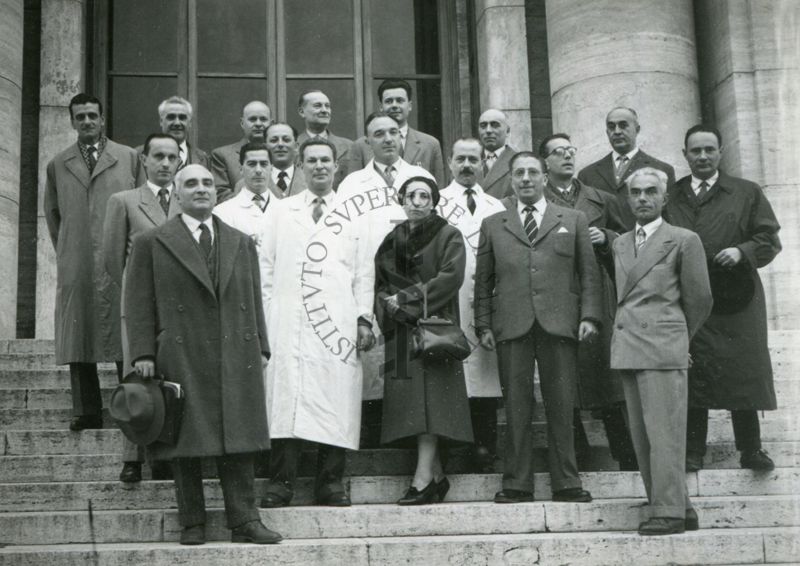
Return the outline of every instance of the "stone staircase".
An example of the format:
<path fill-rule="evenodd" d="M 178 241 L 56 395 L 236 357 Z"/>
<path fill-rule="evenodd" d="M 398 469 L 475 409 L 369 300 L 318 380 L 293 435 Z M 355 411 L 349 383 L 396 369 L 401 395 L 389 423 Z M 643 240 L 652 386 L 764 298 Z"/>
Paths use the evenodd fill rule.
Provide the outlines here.
<path fill-rule="evenodd" d="M 23 340 L 0 342 L 0 545 L 0 566 L 131 565 L 302 565 L 530 565 L 800 564 L 800 332 L 772 332 L 770 339 L 780 410 L 763 414 L 762 439 L 778 468 L 763 475 L 740 469 L 727 412 L 712 412 L 705 469 L 686 478 L 701 520 L 701 531 L 670 537 L 644 538 L 635 534 L 645 496 L 638 473 L 618 472 L 609 456 L 601 424 L 587 417 L 585 424 L 591 447 L 588 470 L 581 475 L 596 500 L 589 504 L 552 503 L 546 469 L 544 423 L 537 423 L 536 503 L 500 506 L 489 502 L 501 483 L 500 474 L 467 474 L 466 454 L 455 451 L 448 466 L 452 487 L 444 504 L 404 508 L 394 504 L 408 485 L 414 466 L 414 451 L 401 449 L 369 450 L 348 453 L 348 487 L 354 505 L 350 508 L 311 507 L 311 479 L 302 479 L 292 508 L 260 511 L 264 522 L 287 537 L 281 544 L 267 547 L 231 544 L 224 523 L 221 491 L 211 465 L 207 471 L 208 545 L 181 548 L 173 482 L 147 480 L 135 486 L 116 481 L 120 468 L 121 433 L 106 420 L 108 428 L 77 433 L 67 431 L 71 410 L 68 371 L 54 365 L 51 341 Z M 117 379 L 112 366 L 103 367 L 100 375 L 106 400 Z M 313 458 L 305 458 L 301 470 L 310 474 Z"/>

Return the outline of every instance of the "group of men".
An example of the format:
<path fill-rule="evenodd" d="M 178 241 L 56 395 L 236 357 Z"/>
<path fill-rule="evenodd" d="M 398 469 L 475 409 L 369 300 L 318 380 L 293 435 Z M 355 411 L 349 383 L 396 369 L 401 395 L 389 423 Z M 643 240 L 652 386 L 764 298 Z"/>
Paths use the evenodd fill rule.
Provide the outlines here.
<path fill-rule="evenodd" d="M 172 461 L 184 545 L 205 542 L 200 458 L 215 456 L 233 541 L 271 543 L 282 538 L 259 521 L 253 488 L 254 467 L 272 440 L 268 486 L 261 507 L 280 507 L 291 503 L 303 441 L 319 447 L 314 495 L 318 505 L 350 505 L 343 483 L 346 450 L 362 447 L 362 402 L 378 403 L 382 393 L 380 332 L 373 322 L 374 254 L 385 236 L 405 216 L 394 195 L 405 180 L 422 174 L 445 186 L 444 158 L 439 141 L 408 126 L 413 91 L 406 81 L 391 79 L 378 87 L 381 109 L 366 118 L 364 136 L 352 142 L 330 132 L 331 103 L 321 90 L 306 91 L 297 103 L 306 131 L 273 120 L 268 105 L 254 100 L 242 108 L 242 140 L 207 152 L 188 145 L 193 107 L 179 96 L 168 98 L 158 108 L 161 129 L 135 150 L 107 139 L 101 103 L 82 93 L 70 102 L 70 117 L 79 139 L 48 165 L 44 209 L 57 255 L 56 359 L 70 367 L 74 410 L 71 431 L 103 427 L 96 362 L 116 361 L 120 381 L 132 367 L 142 379 L 162 376 L 185 385 L 186 405 L 178 443 L 150 446 L 154 477 L 170 476 L 162 461 Z M 480 114 L 477 137 L 456 140 L 448 162 L 452 182 L 442 190 L 438 213 L 461 231 L 470 253 L 460 298 L 461 326 L 476 348 L 464 364 L 476 443 L 472 450 L 476 472 L 494 469 L 498 400 L 503 398 L 506 414 L 503 486 L 496 503 L 533 501 L 533 367 L 537 364 L 547 423 L 548 459 L 554 501 L 591 502 L 578 474 L 579 456 L 589 457 L 579 409 L 591 409 L 603 420 L 612 454 L 623 470 L 641 470 L 650 503 L 650 518 L 639 527 L 642 534 L 669 534 L 699 527 L 685 488 L 684 471 L 702 467 L 709 409 L 731 409 L 742 467 L 768 471 L 774 464 L 761 448 L 757 410 L 775 409 L 763 292 L 757 271 L 780 251 L 777 220 L 758 185 L 719 172 L 722 138 L 712 126 L 696 126 L 687 132 L 683 150 L 692 173 L 676 183 L 673 168 L 637 148 L 639 124 L 635 110 L 618 106 L 605 117 L 611 153 L 576 174 L 576 150 L 567 134 L 548 135 L 535 153 L 510 147 L 508 117 L 494 108 Z M 121 481 L 141 481 L 143 451 L 126 443 Z"/>

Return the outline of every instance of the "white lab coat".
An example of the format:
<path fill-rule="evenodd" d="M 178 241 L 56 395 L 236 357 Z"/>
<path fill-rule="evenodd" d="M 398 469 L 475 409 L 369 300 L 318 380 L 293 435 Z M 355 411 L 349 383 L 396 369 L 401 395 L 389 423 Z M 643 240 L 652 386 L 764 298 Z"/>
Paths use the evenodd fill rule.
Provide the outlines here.
<path fill-rule="evenodd" d="M 368 254 L 374 269 L 374 258 L 378 248 L 388 233 L 399 223 L 407 219 L 405 212 L 397 202 L 397 192 L 404 182 L 411 177 L 420 176 L 435 179 L 428 171 L 399 159 L 394 165 L 397 171 L 392 187 L 387 188 L 385 180 L 375 169 L 374 159 L 371 159 L 364 168 L 349 174 L 338 187 L 338 197 L 350 203 L 348 210 L 364 224 L 368 233 Z M 383 377 L 381 369 L 385 360 L 383 337 L 376 323 L 373 327 L 377 342 L 376 347 L 364 354 L 362 358 L 364 377 L 363 400 L 383 399 Z"/>
<path fill-rule="evenodd" d="M 266 211 L 262 211 L 252 200 L 254 193 L 244 187 L 235 196 L 216 206 L 214 212 L 223 222 L 253 238 L 259 246 Z M 267 210 L 277 199 L 273 198 L 268 190 L 262 195 L 267 201 Z"/>
<path fill-rule="evenodd" d="M 474 215 L 469 212 L 463 186 L 454 181 L 448 187 L 441 191 L 437 212 L 462 233 L 467 251 L 464 281 L 459 292 L 459 305 L 461 326 L 474 349 L 472 353 L 463 363 L 468 397 L 502 397 L 499 379 L 496 352 L 487 350 L 479 346 L 479 340 L 475 334 L 474 321 L 474 296 L 476 261 L 481 223 L 484 218 L 506 210 L 501 201 L 484 192 L 478 183 L 474 186 L 476 207 Z"/>
<path fill-rule="evenodd" d="M 317 224 L 312 221 L 311 192 L 305 191 L 297 195 L 273 201 L 267 208 L 259 253 L 262 283 L 262 294 L 271 353 L 266 375 L 267 413 L 271 438 L 298 438 L 351 449 L 359 447 L 362 385 L 361 359 L 356 349 L 357 319 L 360 315 L 371 316 L 374 291 L 374 265 L 368 251 L 362 223 L 348 221 L 336 212 L 344 213 L 336 194 Z"/>

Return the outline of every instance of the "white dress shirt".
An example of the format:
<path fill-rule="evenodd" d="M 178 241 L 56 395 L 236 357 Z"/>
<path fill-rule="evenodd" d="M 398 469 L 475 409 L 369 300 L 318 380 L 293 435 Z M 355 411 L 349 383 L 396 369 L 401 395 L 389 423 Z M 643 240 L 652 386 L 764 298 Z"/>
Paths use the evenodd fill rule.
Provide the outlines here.
<path fill-rule="evenodd" d="M 295 165 L 290 165 L 287 169 L 283 170 L 286 174 L 284 179 L 288 189 L 291 184 L 292 180 L 295 173 Z M 283 171 L 274 166 L 273 166 L 271 170 L 271 176 L 273 183 L 277 186 L 279 174 Z"/>
<path fill-rule="evenodd" d="M 612 156 L 615 169 L 619 168 L 620 164 L 619 159 L 624 155 L 612 150 Z M 638 147 L 636 147 L 623 156 L 627 158 L 628 163 L 632 161 L 635 156 L 639 151 Z"/>
<path fill-rule="evenodd" d="M 645 233 L 645 238 L 644 242 L 646 243 L 657 229 L 660 227 L 663 222 L 663 219 L 660 215 L 658 218 L 642 226 L 637 222 L 635 226 L 634 235 L 636 235 L 641 227 Z"/>
<path fill-rule="evenodd" d="M 188 146 L 185 140 L 179 144 L 179 157 L 181 161 L 181 165 L 187 163 L 189 159 L 189 151 Z"/>
<path fill-rule="evenodd" d="M 185 225 L 189 228 L 190 232 L 197 243 L 199 243 L 201 234 L 200 227 L 201 221 L 185 213 L 182 212 L 180 216 Z M 215 238 L 213 223 L 213 216 L 212 216 L 201 222 L 208 227 L 211 236 L 212 246 Z"/>
<path fill-rule="evenodd" d="M 698 178 L 693 175 L 691 177 L 691 187 L 695 195 L 698 195 L 700 191 L 700 186 L 703 182 L 707 183 L 707 189 L 711 190 L 709 189 L 718 181 L 719 175 L 719 170 L 717 170 L 711 178 L 704 180 Z"/>
<path fill-rule="evenodd" d="M 147 180 L 146 183 L 148 187 L 152 192 L 154 196 L 158 199 L 158 194 L 162 187 L 160 187 L 151 182 L 152 181 Z M 167 188 L 167 198 L 169 202 L 172 197 L 172 193 L 173 185 L 171 182 L 170 184 L 163 188 Z"/>
<path fill-rule="evenodd" d="M 541 227 L 542 220 L 547 204 L 545 197 L 543 196 L 537 202 L 533 203 L 534 209 L 532 213 L 537 226 Z M 523 227 L 525 226 L 525 218 L 527 214 L 524 210 L 528 205 L 519 200 L 517 208 Z"/>

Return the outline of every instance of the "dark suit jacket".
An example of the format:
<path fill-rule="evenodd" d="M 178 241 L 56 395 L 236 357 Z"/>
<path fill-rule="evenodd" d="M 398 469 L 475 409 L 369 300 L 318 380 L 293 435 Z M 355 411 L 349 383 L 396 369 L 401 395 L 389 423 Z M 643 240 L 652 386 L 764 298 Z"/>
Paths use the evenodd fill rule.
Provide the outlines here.
<path fill-rule="evenodd" d="M 248 140 L 243 138 L 237 142 L 224 146 L 212 150 L 209 160 L 210 164 L 210 170 L 214 176 L 217 193 L 217 202 L 220 203 L 230 198 L 237 192 L 240 187 L 239 183 L 241 179 L 241 165 L 239 161 L 239 152 L 242 146 L 246 144 Z"/>
<path fill-rule="evenodd" d="M 505 149 L 497 159 L 485 179 L 482 174 L 482 168 L 478 178 L 478 182 L 485 192 L 496 198 L 501 199 L 512 195 L 509 165 L 511 158 L 519 151 L 507 144 Z"/>
<path fill-rule="evenodd" d="M 664 222 L 636 253 L 633 231 L 625 233 L 614 242 L 617 294 L 618 302 L 611 348 L 611 366 L 616 369 L 655 369 L 659 370 L 686 369 L 688 365 L 689 340 L 699 329 L 711 311 L 712 301 L 705 256 L 699 237 L 691 231 L 676 227 Z"/>
<path fill-rule="evenodd" d="M 351 154 L 354 141 L 338 136 L 328 132 L 328 140 L 336 147 L 337 153 L 337 170 L 334 176 L 333 190 L 336 190 L 341 182 L 349 173 L 354 170 L 350 168 Z M 309 138 L 308 133 L 304 132 L 297 137 L 298 147 Z"/>
<path fill-rule="evenodd" d="M 580 320 L 601 321 L 599 273 L 588 234 L 588 225 L 584 213 L 548 203 L 534 245 L 529 242 L 517 210 L 517 198 L 513 197 L 508 200 L 508 209 L 487 218 L 482 222 L 475 280 L 475 325 L 478 330 L 491 329 L 498 341 L 517 338 L 527 333 L 536 320 L 548 334 L 576 339 Z"/>
<path fill-rule="evenodd" d="M 410 164 L 421 167 L 433 175 L 439 187 L 443 188 L 446 182 L 443 153 L 439 141 L 434 137 L 409 127 L 402 159 Z M 351 162 L 351 171 L 363 169 L 374 156 L 365 135 L 354 141 Z"/>
<path fill-rule="evenodd" d="M 631 210 L 627 200 L 627 192 L 624 182 L 635 170 L 647 167 L 651 167 L 662 171 L 668 176 L 668 188 L 675 183 L 675 174 L 672 166 L 651 156 L 640 149 L 631 161 L 625 173 L 618 184 L 615 178 L 615 169 L 611 153 L 582 169 L 578 175 L 580 181 L 616 196 L 626 231 L 633 229 L 636 219 Z"/>
<path fill-rule="evenodd" d="M 269 352 L 261 295 L 258 260 L 253 239 L 214 218 L 214 244 L 218 267 L 216 288 L 199 247 L 181 218 L 177 216 L 158 227 L 143 234 L 134 241 L 127 271 L 125 302 L 131 359 L 155 358 L 156 370 L 184 387 L 186 398 L 179 439 L 175 447 L 157 443 L 151 447 L 154 458 L 197 457 L 259 451 L 269 447 L 261 355 Z"/>
<path fill-rule="evenodd" d="M 209 155 L 202 149 L 194 147 L 187 142 L 187 146 L 189 151 L 189 157 L 179 168 L 179 170 L 183 168 L 188 164 L 200 164 L 210 170 Z M 146 182 L 147 178 L 142 161 L 142 157 L 144 146 L 141 145 L 135 148 L 139 159 L 139 167 L 137 175 L 137 186 L 144 184 Z"/>

